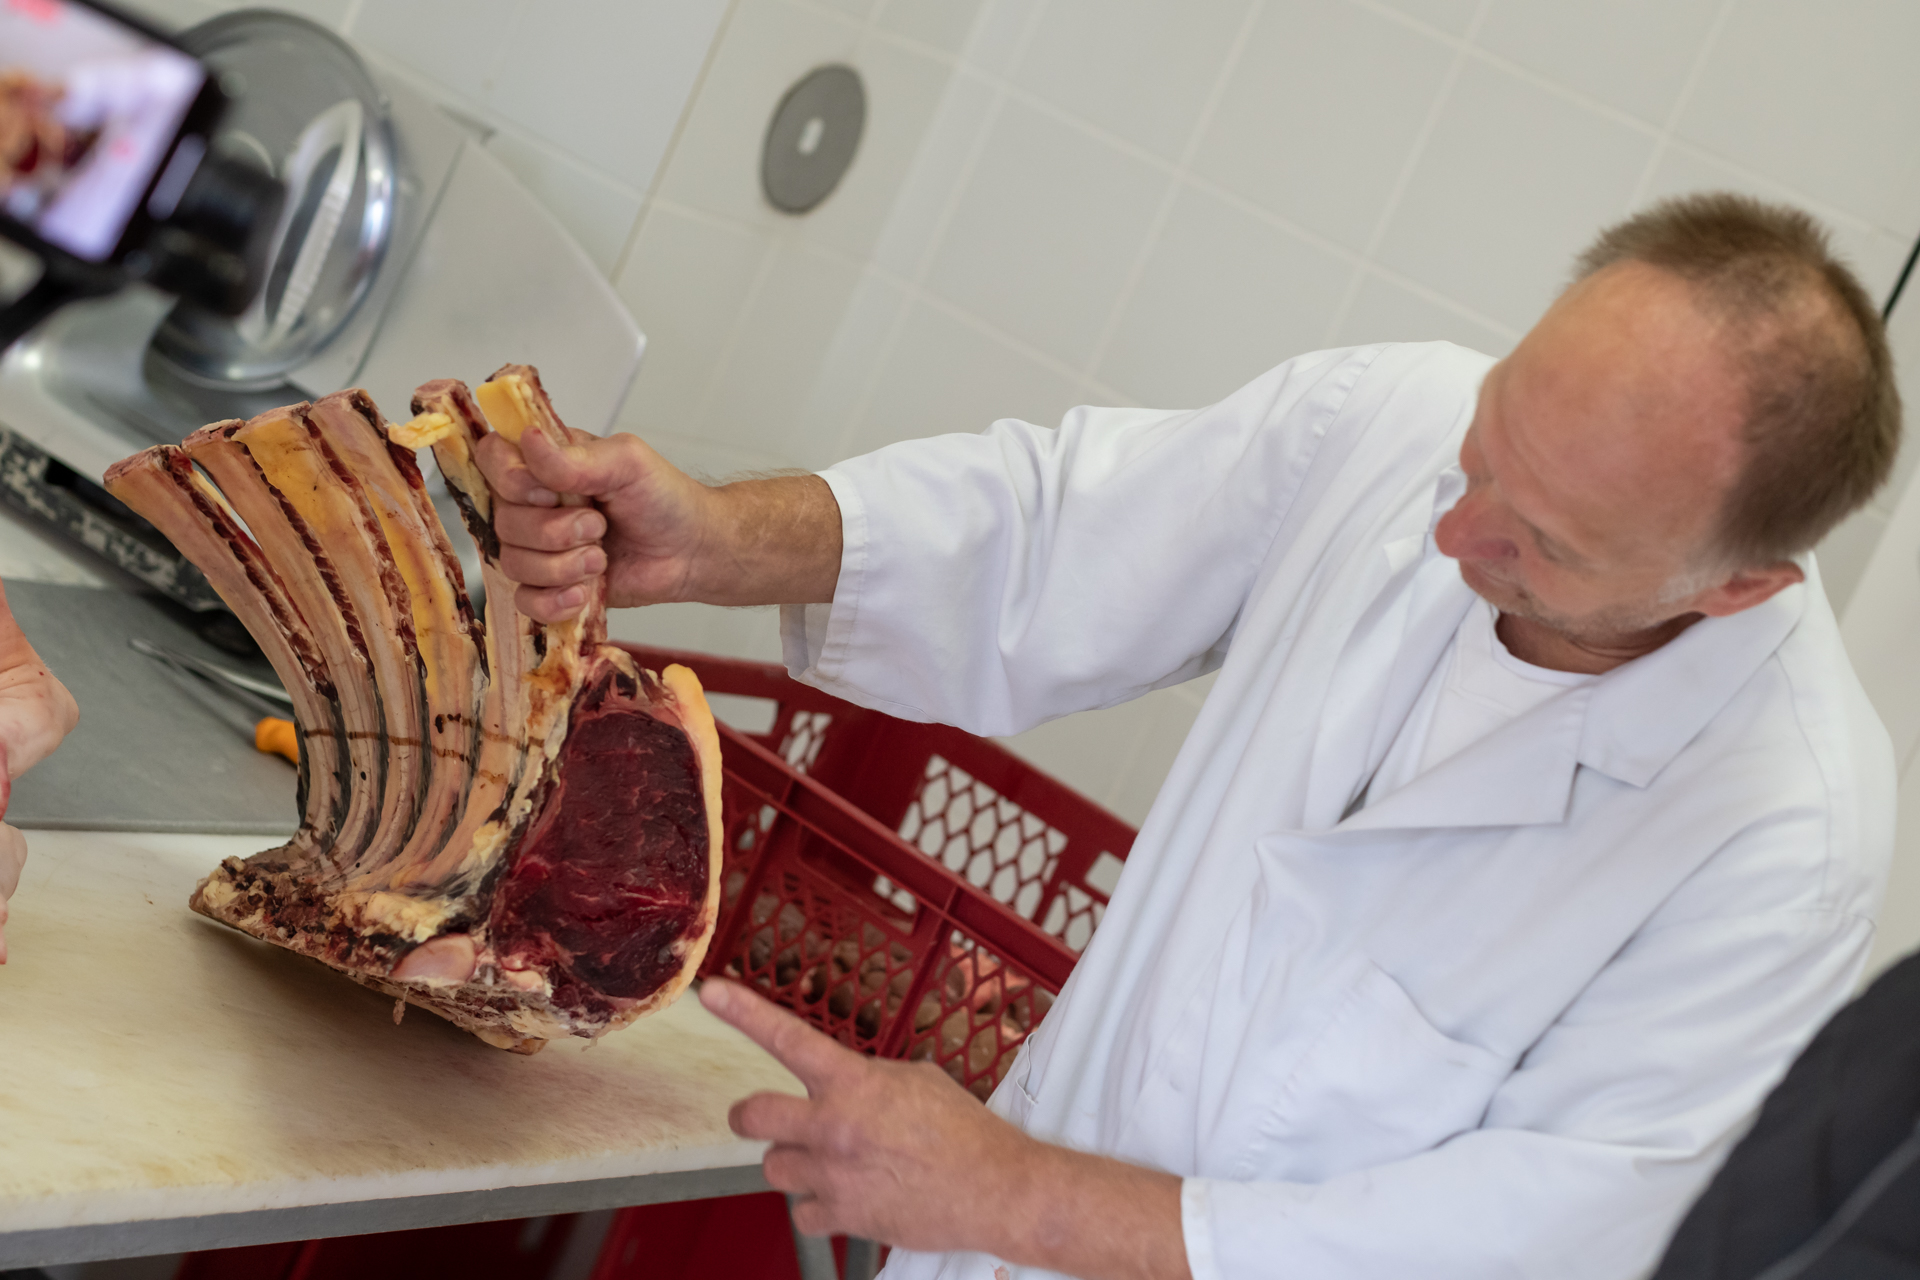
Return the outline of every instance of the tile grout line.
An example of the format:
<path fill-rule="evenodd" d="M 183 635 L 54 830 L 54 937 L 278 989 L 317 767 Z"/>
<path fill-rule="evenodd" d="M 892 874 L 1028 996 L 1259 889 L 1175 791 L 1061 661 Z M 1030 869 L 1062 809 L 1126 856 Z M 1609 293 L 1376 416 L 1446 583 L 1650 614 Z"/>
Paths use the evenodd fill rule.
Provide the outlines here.
<path fill-rule="evenodd" d="M 1187 173 L 1262 13 L 1266 0 L 1251 0 L 1175 164 L 1168 187 L 1157 208 L 1137 256 L 1131 264 L 1083 370 L 1083 380 L 1090 384 L 1096 377 L 1157 248 L 1173 208 L 1186 184 Z"/>
<path fill-rule="evenodd" d="M 1628 211 L 1638 208 L 1646 199 L 1648 190 L 1658 169 L 1671 147 L 1681 118 L 1687 108 L 1738 0 L 1722 0 L 1677 96 L 1661 128 L 1657 141 L 1629 200 Z"/>
<path fill-rule="evenodd" d="M 776 230 L 761 248 L 761 257 L 752 282 L 731 323 L 692 415 L 691 429 L 703 426 L 717 399 L 732 360 L 751 318 L 754 308 L 771 276 L 781 245 L 781 239 Z"/>
<path fill-rule="evenodd" d="M 658 198 L 666 175 L 679 150 L 688 123 L 706 86 L 720 48 L 730 31 L 741 0 L 728 0 L 727 8 L 716 28 L 701 67 L 647 189 L 641 193 L 640 204 L 623 243 L 607 276 L 609 282 L 617 281 L 625 271 L 651 209 Z"/>
<path fill-rule="evenodd" d="M 996 90 L 932 228 L 901 296 L 894 323 L 876 352 L 835 447 L 842 453 L 856 433 L 865 425 L 886 368 L 897 346 L 911 307 L 916 302 L 926 303 L 936 296 L 923 287 L 939 249 L 1008 100 L 1002 82 L 982 76 Z M 1033 7 L 1007 61 L 1009 68 L 1016 68 L 1026 54 L 1046 7 L 1046 0 L 1040 0 Z M 879 275 L 880 269 L 869 260 L 865 267 Z M 985 20 L 985 9 L 976 21 Z"/>
<path fill-rule="evenodd" d="M 899 293 L 901 308 L 917 300 L 990 339 L 1007 350 L 1069 380 L 1083 380 L 1079 371 L 1042 349 L 1005 331 L 989 320 L 918 285 L 915 279 L 827 244 L 807 241 L 799 249 L 860 273 Z M 1362 268 L 1369 265 L 1350 249 L 1321 242 L 1264 209 L 1201 179 L 1189 178 L 1190 185 L 1283 234 L 1292 235 Z M 1519 336 L 1508 326 L 1391 269 L 1373 263 L 1371 273 L 1439 308 L 1510 339 Z M 662 197 L 654 203 L 653 209 L 758 239 L 767 229 Z M 1088 384 L 1101 394 L 1127 399 L 1125 391 L 1094 377 Z"/>
<path fill-rule="evenodd" d="M 844 26 L 871 33 L 876 42 L 957 67 L 961 60 L 959 54 L 900 33 L 880 29 L 876 23 L 887 5 L 882 3 L 867 20 L 856 19 L 841 11 L 813 0 L 779 0 L 788 8 Z"/>
<path fill-rule="evenodd" d="M 753 279 L 730 324 L 692 414 L 690 429 L 704 425 L 718 400 L 743 337 L 782 253 L 796 248 L 802 252 L 828 248 L 807 242 L 803 227 L 777 224 L 766 226 L 754 224 L 745 227 L 755 238 L 763 241 Z M 657 191 L 697 99 L 738 9 L 738 0 L 732 0 L 709 48 L 687 108 L 678 122 L 667 152 L 655 174 L 652 191 Z M 665 208 L 682 213 L 699 213 L 700 219 L 743 230 L 735 220 L 699 211 L 650 193 L 635 221 L 612 279 L 622 273 L 642 223 L 652 208 Z M 858 24 L 863 44 L 871 22 Z M 811 7 L 788 2 L 791 6 L 808 12 Z M 833 260 L 839 256 L 829 250 L 821 255 Z"/>
<path fill-rule="evenodd" d="M 1365 281 L 1377 268 L 1377 255 L 1440 119 L 1455 90 L 1473 50 L 1472 44 L 1492 8 L 1492 0 L 1479 0 L 1476 10 L 1456 48 L 1455 56 L 1439 87 L 1361 254 L 1361 265 L 1350 281 L 1326 331 L 1324 342 L 1332 346 L 1349 318 Z"/>
<path fill-rule="evenodd" d="M 902 274 L 832 245 L 807 241 L 800 248 L 879 282 L 900 295 L 895 315 L 903 313 L 913 302 L 921 302 L 1028 361 L 1070 381 L 1081 382 L 1100 395 L 1127 400 L 1128 393 L 1096 377 L 1091 378 L 1046 351 L 1012 335 L 989 321 L 923 287 L 937 245 L 930 245 L 912 275 Z M 1509 327 L 1386 267 L 1368 263 L 1350 248 L 1326 240 L 1205 179 L 1189 174 L 1187 184 L 1281 233 L 1373 273 L 1437 307 L 1508 338 L 1517 337 Z M 768 227 L 681 203 L 668 197 L 657 197 L 651 208 L 756 239 L 767 235 Z M 860 411 L 870 404 L 871 394 L 891 347 L 877 353 L 875 365 L 868 373 Z M 989 118 L 969 150 L 970 163 L 976 160 L 993 123 Z M 956 193 L 965 187 L 966 174 L 956 180 Z M 857 415 L 847 430 L 851 432 L 860 420 Z"/>
<path fill-rule="evenodd" d="M 1485 10 L 1477 11 L 1466 33 L 1456 36 L 1415 19 L 1378 0 L 1343 0 L 1343 2 L 1426 35 L 1449 48 L 1465 52 L 1471 59 L 1506 73 L 1563 100 L 1582 107 L 1616 123 L 1652 137 L 1660 135 L 1660 126 L 1606 102 L 1583 93 L 1521 64 L 1473 43 L 1488 14 Z"/>

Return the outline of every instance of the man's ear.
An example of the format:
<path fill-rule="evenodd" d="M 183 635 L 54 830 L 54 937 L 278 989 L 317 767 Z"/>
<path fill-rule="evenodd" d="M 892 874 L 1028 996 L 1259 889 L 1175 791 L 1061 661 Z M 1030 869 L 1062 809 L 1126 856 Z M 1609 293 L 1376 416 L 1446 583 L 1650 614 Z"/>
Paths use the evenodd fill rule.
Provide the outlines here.
<path fill-rule="evenodd" d="M 1798 565 L 1790 561 L 1779 561 L 1766 566 L 1745 568 L 1736 572 L 1721 585 L 1708 589 L 1694 599 L 1693 610 L 1711 617 L 1729 616 L 1763 603 L 1781 590 L 1804 580 L 1804 573 Z"/>

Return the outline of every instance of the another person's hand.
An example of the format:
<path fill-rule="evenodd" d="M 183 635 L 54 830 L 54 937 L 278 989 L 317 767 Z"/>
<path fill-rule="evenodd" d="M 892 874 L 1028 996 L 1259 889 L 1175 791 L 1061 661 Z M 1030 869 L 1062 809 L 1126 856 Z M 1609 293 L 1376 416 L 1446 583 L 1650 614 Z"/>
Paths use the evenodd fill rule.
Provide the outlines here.
<path fill-rule="evenodd" d="M 517 446 L 496 433 L 481 438 L 476 456 L 495 494 L 494 527 L 501 544 L 500 567 L 519 587 L 514 600 L 523 613 L 546 623 L 570 617 L 584 602 L 583 580 L 606 573 L 609 605 L 620 607 L 680 600 L 732 605 L 830 601 L 841 563 L 840 511 L 827 484 L 817 476 L 799 475 L 707 486 L 673 466 L 637 437 L 625 433 L 602 439 L 576 430 L 572 445 L 558 446 L 538 431 L 528 431 Z M 562 505 L 562 495 L 589 498 L 590 507 Z"/>
<path fill-rule="evenodd" d="M 0 964 L 6 963 L 7 951 L 4 930 L 8 917 L 8 901 L 15 892 L 27 854 L 25 839 L 19 829 L 0 821 Z"/>
<path fill-rule="evenodd" d="M 1180 1217 L 1180 1179 L 1160 1172 L 1039 1142 L 990 1112 L 935 1065 L 882 1061 L 854 1053 L 734 983 L 708 978 L 701 988 L 701 1003 L 778 1058 L 807 1087 L 809 1098 L 762 1092 L 733 1105 L 728 1123 L 742 1137 L 772 1141 L 762 1165 L 769 1186 L 800 1197 L 792 1209 L 795 1226 L 809 1235 L 846 1233 L 920 1251 L 971 1250 L 1096 1280 L 1188 1277 Z"/>
<path fill-rule="evenodd" d="M 6 603 L 4 587 L 0 587 L 0 818 L 4 818 L 10 800 L 13 781 L 53 751 L 78 721 L 78 707 L 70 694 L 39 657 L 16 624 Z M 6 962 L 5 928 L 8 901 L 15 892 L 26 855 L 25 839 L 17 829 L 0 821 L 0 963 Z"/>

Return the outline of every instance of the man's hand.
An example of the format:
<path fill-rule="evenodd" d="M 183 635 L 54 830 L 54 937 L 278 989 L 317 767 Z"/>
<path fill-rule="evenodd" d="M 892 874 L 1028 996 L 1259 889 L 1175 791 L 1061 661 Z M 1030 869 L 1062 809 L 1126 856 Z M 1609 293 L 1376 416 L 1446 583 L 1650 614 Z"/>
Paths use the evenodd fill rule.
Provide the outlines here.
<path fill-rule="evenodd" d="M 8 916 L 8 900 L 16 890 L 27 853 L 24 835 L 12 826 L 0 821 L 0 964 L 4 964 L 8 958 L 4 929 Z"/>
<path fill-rule="evenodd" d="M 481 439 L 477 459 L 495 493 L 494 528 L 501 541 L 501 570 L 520 585 L 515 604 L 529 616 L 548 623 L 572 616 L 584 599 L 582 580 L 605 571 L 609 604 L 617 607 L 672 601 L 697 601 L 728 605 L 830 601 L 840 563 L 840 515 L 830 490 L 817 476 L 799 476 L 708 486 L 681 472 L 638 438 L 625 433 L 604 439 L 575 431 L 573 444 L 558 447 L 541 432 L 526 432 L 518 446 L 495 433 Z M 562 506 L 562 495 L 589 498 L 592 507 Z"/>
<path fill-rule="evenodd" d="M 0 586 L 0 819 L 6 814 L 14 779 L 51 752 L 77 723 L 78 709 L 72 696 L 45 665 L 15 623 Z M 0 964 L 6 961 L 4 930 L 7 914 L 7 901 L 15 891 L 26 855 L 25 839 L 16 828 L 0 822 Z"/>
<path fill-rule="evenodd" d="M 1040 1266 L 1093 1280 L 1188 1280 L 1180 1216 L 1180 1180 L 1171 1175 L 1038 1142 L 991 1113 L 934 1065 L 875 1060 L 850 1051 L 736 984 L 708 978 L 701 989 L 702 1004 L 773 1054 L 808 1087 L 808 1099 L 763 1092 L 733 1106 L 729 1125 L 743 1137 L 772 1141 L 762 1166 L 771 1187 L 803 1197 L 793 1206 L 794 1223 L 807 1234 L 852 1234 L 915 1250 L 975 1250 L 1018 1264 Z"/>

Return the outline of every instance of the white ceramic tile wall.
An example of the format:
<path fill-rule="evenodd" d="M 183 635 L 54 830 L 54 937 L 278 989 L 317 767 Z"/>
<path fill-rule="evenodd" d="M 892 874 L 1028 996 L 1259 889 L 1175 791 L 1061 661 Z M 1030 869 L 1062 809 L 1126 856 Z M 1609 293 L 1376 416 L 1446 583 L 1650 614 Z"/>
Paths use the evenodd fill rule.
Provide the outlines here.
<path fill-rule="evenodd" d="M 1830 32 L 1786 0 L 988 0 L 929 34 L 926 4 L 892 0 L 741 0 L 622 278 L 643 326 L 663 326 L 697 275 L 682 271 L 679 291 L 639 283 L 655 266 L 652 221 L 709 217 L 757 240 L 742 262 L 769 254 L 753 286 L 719 272 L 700 319 L 737 305 L 736 324 L 675 370 L 664 343 L 641 376 L 625 420 L 641 430 L 733 445 L 771 465 L 812 465 L 911 435 L 978 428 L 1005 414 L 1052 422 L 1070 402 L 1203 404 L 1290 353 L 1334 342 L 1444 338 L 1503 354 L 1562 285 L 1571 255 L 1602 225 L 1660 196 L 1713 185 L 1794 200 L 1821 215 L 1876 294 L 1888 289 L 1920 224 L 1920 164 L 1902 164 L 1907 100 L 1887 51 L 1908 47 L 1908 9 L 1853 0 Z M 794 74 L 832 56 L 854 61 L 874 87 L 874 119 L 899 111 L 884 156 L 862 154 L 845 188 L 811 219 L 779 219 L 752 192 L 753 160 L 768 107 Z M 1132 817 L 1142 812 L 1196 706 L 1191 688 L 1034 730 L 1016 748 Z M 1874 511 L 1840 533 L 1828 549 L 1829 575 L 1844 590 L 1885 513 Z M 886 59 L 921 54 L 936 95 L 888 106 Z M 683 386 L 696 376 L 736 390 L 706 397 L 690 419 Z M 1854 139 L 1838 158 L 1803 140 L 1838 130 Z M 814 279 L 809 309 L 774 279 Z M 839 252 L 857 283 L 806 261 Z M 1767 120 L 1792 116 L 1793 131 L 1747 125 L 1764 99 Z M 1781 65 L 1798 65 L 1780 95 Z"/>
<path fill-rule="evenodd" d="M 1601 225 L 1672 192 L 1725 186 L 1798 202 L 1822 217 L 1875 294 L 1886 293 L 1920 224 L 1920 167 L 1909 147 L 1920 84 L 1903 66 L 1920 39 L 1920 9 L 1906 0 L 914 0 L 432 0 L 304 0 L 301 8 L 436 84 L 494 133 L 489 141 L 606 267 L 654 344 L 621 421 L 699 468 L 808 466 L 914 434 L 977 429 L 1003 414 L 1051 422 L 1073 402 L 1191 404 L 1213 400 L 1289 353 L 1331 343 L 1445 338 L 1504 354 L 1561 285 L 1571 256 Z M 869 86 L 869 133 L 842 188 L 806 218 L 778 215 L 758 196 L 756 163 L 769 112 L 795 78 L 828 60 L 857 66 Z M 1141 812 L 1197 704 L 1192 687 L 1036 731 L 1019 748 L 1132 817 Z M 770 614 L 684 609 L 623 620 L 620 627 L 763 656 L 775 652 Z M 658 108 L 687 85 L 656 73 L 718 27 L 721 33 L 676 138 Z M 1843 590 L 1885 515 L 1883 504 L 1834 538 L 1827 575 Z M 173 21 L 197 21 L 225 0 L 136 0 Z"/>

